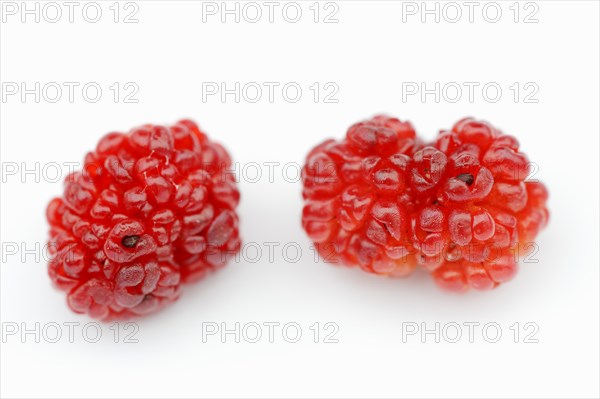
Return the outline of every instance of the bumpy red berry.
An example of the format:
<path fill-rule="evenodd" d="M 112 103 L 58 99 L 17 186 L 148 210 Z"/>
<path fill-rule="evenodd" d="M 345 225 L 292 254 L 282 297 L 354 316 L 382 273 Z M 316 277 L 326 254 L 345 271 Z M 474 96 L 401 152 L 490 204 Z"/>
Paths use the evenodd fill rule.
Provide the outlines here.
<path fill-rule="evenodd" d="M 328 260 L 341 260 L 348 264 L 358 264 L 368 271 L 380 274 L 407 275 L 417 264 L 431 272 L 436 282 L 446 289 L 460 291 L 468 288 L 489 289 L 513 277 L 517 269 L 518 257 L 533 247 L 532 241 L 548 222 L 547 191 L 541 183 L 526 180 L 529 170 L 529 160 L 519 149 L 518 141 L 514 137 L 503 134 L 488 123 L 467 118 L 460 121 L 449 131 L 442 131 L 433 143 L 426 145 L 421 144 L 410 124 L 381 116 L 350 127 L 345 139 L 340 142 L 330 140 L 316 147 L 309 155 L 303 173 L 305 206 L 302 224 L 321 253 Z"/>
<path fill-rule="evenodd" d="M 207 272 L 224 265 L 228 257 L 239 250 L 238 219 L 235 211 L 239 198 L 233 175 L 225 172 L 232 162 L 223 147 L 209 140 L 193 121 L 183 120 L 170 127 L 147 125 L 132 130 L 128 133 L 110 133 L 100 140 L 95 150 L 86 155 L 83 170 L 73 173 L 66 178 L 63 197 L 52 199 L 47 209 L 50 232 L 49 246 L 51 254 L 48 270 L 52 281 L 67 293 L 68 304 L 75 312 L 88 314 L 99 319 L 124 318 L 154 312 L 179 297 L 181 283 L 197 280 Z"/>
<path fill-rule="evenodd" d="M 433 273 L 434 279 L 444 288 L 461 291 L 468 288 L 485 289 L 491 288 L 512 278 L 517 271 L 518 259 L 523 253 L 523 248 L 531 245 L 537 234 L 547 223 L 548 213 L 546 208 L 547 192 L 541 183 L 526 181 L 529 171 L 529 162 L 526 156 L 520 152 L 518 142 L 514 137 L 506 135 L 486 122 L 467 118 L 460 121 L 449 131 L 442 131 L 434 143 L 421 151 L 436 149 L 445 155 L 448 161 L 437 183 L 427 191 L 416 196 L 414 243 L 423 255 L 430 257 L 435 254 L 435 260 L 428 259 L 427 266 Z M 432 207 L 445 216 L 439 233 L 428 232 L 420 222 L 430 213 Z M 424 242 L 435 238 L 436 248 L 424 250 Z M 412 185 L 419 188 L 420 181 L 413 178 Z"/>
<path fill-rule="evenodd" d="M 367 121 L 358 123 L 349 128 L 345 139 L 340 142 L 329 140 L 313 149 L 308 156 L 302 175 L 304 186 L 303 195 L 306 201 L 302 217 L 303 226 L 321 254 L 327 260 L 359 265 L 369 272 L 385 274 L 404 275 L 409 273 L 415 268 L 414 253 L 410 240 L 411 231 L 410 214 L 412 203 L 411 189 L 408 185 L 408 177 L 412 172 L 414 163 L 411 157 L 419 146 L 414 129 L 410 124 L 397 119 L 380 116 Z"/>

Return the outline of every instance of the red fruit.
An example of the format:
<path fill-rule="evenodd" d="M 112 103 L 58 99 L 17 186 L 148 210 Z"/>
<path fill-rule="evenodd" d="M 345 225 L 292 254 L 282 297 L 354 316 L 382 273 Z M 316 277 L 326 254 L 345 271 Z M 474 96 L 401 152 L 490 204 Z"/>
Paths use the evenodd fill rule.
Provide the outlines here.
<path fill-rule="evenodd" d="M 410 237 L 411 223 L 409 209 L 410 199 L 402 198 L 403 193 L 410 192 L 408 177 L 415 167 L 411 157 L 420 146 L 410 123 L 382 116 L 378 116 L 370 120 L 358 123 L 349 128 L 345 140 L 338 142 L 329 139 L 311 151 L 302 173 L 304 187 L 303 194 L 306 201 L 302 219 L 303 226 L 325 260 L 342 262 L 351 265 L 357 264 L 367 271 L 380 274 L 406 275 L 414 269 L 416 263 Z"/>
<path fill-rule="evenodd" d="M 53 199 L 46 210 L 50 228 L 50 249 L 49 275 L 56 285 L 67 292 L 68 305 L 76 312 L 102 319 L 128 317 L 150 313 L 177 299 L 181 283 L 198 279 L 207 272 L 224 265 L 228 257 L 239 250 L 238 221 L 235 209 L 240 198 L 233 176 L 225 171 L 232 162 L 223 147 L 208 140 L 195 123 L 185 120 L 170 127 L 147 125 L 132 130 L 128 133 L 110 133 L 100 140 L 95 150 L 86 155 L 83 171 L 73 173 L 66 178 L 63 197 Z"/>
<path fill-rule="evenodd" d="M 529 165 L 515 138 L 503 134 L 488 123 L 467 118 L 460 121 L 449 131 L 442 131 L 433 144 L 422 146 L 410 124 L 393 118 L 379 116 L 352 126 L 342 142 L 330 140 L 316 147 L 309 155 L 303 173 L 305 207 L 303 215 L 303 226 L 327 260 L 340 260 L 348 264 L 357 264 L 369 272 L 391 275 L 409 274 L 417 263 L 432 272 L 436 281 L 446 289 L 462 291 L 468 288 L 489 289 L 513 277 L 517 269 L 516 259 L 547 223 L 548 213 L 546 208 L 547 192 L 542 184 L 526 181 Z"/>
<path fill-rule="evenodd" d="M 526 242 L 530 242 L 545 225 L 549 216 L 545 204 L 547 193 L 542 183 L 525 182 L 530 167 L 526 156 L 519 152 L 519 145 L 515 138 L 505 135 L 487 123 L 467 118 L 457 123 L 450 132 L 442 132 L 435 143 L 436 147 L 447 156 L 448 162 L 438 183 L 430 188 L 427 194 L 416 194 L 416 212 L 429 212 L 431 206 L 437 206 L 447 216 L 445 225 L 435 233 L 428 232 L 421 224 L 415 224 L 415 246 L 423 252 L 422 243 L 434 238 L 438 246 L 443 246 L 446 250 L 442 251 L 433 275 L 441 286 L 454 290 L 467 288 L 486 289 L 511 279 L 516 272 L 515 252 L 518 258 Z"/>

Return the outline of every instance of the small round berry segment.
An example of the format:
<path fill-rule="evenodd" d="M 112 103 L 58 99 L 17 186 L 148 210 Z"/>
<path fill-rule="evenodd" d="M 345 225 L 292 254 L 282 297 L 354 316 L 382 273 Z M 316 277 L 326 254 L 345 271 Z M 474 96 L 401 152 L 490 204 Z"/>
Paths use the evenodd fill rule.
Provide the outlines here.
<path fill-rule="evenodd" d="M 225 172 L 232 162 L 223 147 L 209 140 L 193 121 L 183 120 L 172 126 L 145 125 L 126 133 L 110 133 L 100 140 L 95 150 L 86 155 L 83 170 L 70 174 L 66 179 L 63 197 L 52 199 L 47 209 L 50 232 L 49 246 L 51 254 L 48 270 L 52 281 L 61 289 L 67 291 L 67 301 L 72 310 L 100 319 L 124 318 L 151 313 L 178 299 L 181 284 L 199 279 L 207 272 L 224 265 L 229 257 L 239 251 L 238 218 L 235 211 L 239 198 L 233 175 Z"/>
<path fill-rule="evenodd" d="M 303 226 L 324 259 L 359 266 L 368 272 L 396 276 L 408 276 L 418 265 L 430 272 L 437 283 L 448 290 L 461 291 L 468 288 L 489 289 L 512 278 L 516 272 L 518 257 L 534 246 L 532 242 L 548 221 L 546 202 L 548 194 L 542 183 L 525 181 L 529 171 L 529 163 L 514 137 L 503 134 L 488 123 L 468 118 L 461 120 L 449 131 L 441 131 L 434 142 L 426 145 L 420 141 L 410 123 L 383 116 L 378 116 L 351 126 L 343 141 L 327 140 L 309 152 L 303 171 L 303 196 L 306 201 L 302 219 Z"/>

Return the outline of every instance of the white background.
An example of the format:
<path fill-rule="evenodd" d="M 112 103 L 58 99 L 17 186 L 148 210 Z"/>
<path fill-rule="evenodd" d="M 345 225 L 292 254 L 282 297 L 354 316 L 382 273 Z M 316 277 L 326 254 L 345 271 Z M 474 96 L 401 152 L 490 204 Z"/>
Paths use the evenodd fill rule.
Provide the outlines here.
<path fill-rule="evenodd" d="M 511 2 L 498 2 L 503 14 L 496 24 L 483 19 L 481 2 L 470 24 L 467 7 L 458 2 L 464 15 L 456 24 L 435 17 L 403 14 L 403 2 L 338 1 L 337 23 L 323 23 L 323 3 L 317 24 L 309 3 L 301 3 L 302 17 L 298 23 L 287 22 L 277 7 L 272 24 L 265 14 L 257 24 L 207 15 L 203 23 L 202 2 L 137 1 L 139 23 L 122 24 L 123 8 L 116 24 L 110 2 L 101 3 L 102 19 L 95 24 L 83 20 L 80 3 L 71 24 L 65 14 L 58 23 L 6 15 L 1 27 L 1 81 L 29 84 L 55 82 L 97 82 L 104 91 L 98 103 L 89 103 L 77 89 L 72 104 L 65 93 L 57 103 L 16 95 L 3 98 L 1 105 L 2 219 L 1 318 L 3 328 L 77 322 L 73 343 L 67 342 L 67 326 L 59 343 L 20 334 L 4 336 L 1 345 L 1 395 L 7 397 L 191 397 L 206 396 L 599 397 L 599 212 L 599 9 L 597 1 L 537 1 L 536 24 L 522 21 L 533 9 L 521 2 L 517 24 Z M 307 151 L 327 137 L 342 138 L 348 125 L 381 112 L 412 121 L 419 133 L 428 140 L 467 114 L 482 118 L 519 138 L 523 149 L 540 168 L 536 176 L 549 187 L 551 223 L 539 238 L 538 263 L 523 264 L 515 280 L 491 292 L 452 295 L 441 292 L 423 272 L 404 280 L 389 279 L 314 261 L 309 242 L 300 226 L 301 185 L 284 180 L 279 166 L 271 183 L 265 173 L 256 184 L 242 178 L 239 212 L 243 239 L 261 245 L 263 257 L 251 263 L 254 252 L 195 285 L 187 287 L 181 299 L 163 312 L 137 321 L 137 343 L 124 343 L 123 328 L 116 344 L 109 324 L 102 324 L 102 337 L 98 343 L 87 343 L 81 329 L 92 319 L 69 312 L 63 294 L 53 289 L 47 276 L 45 260 L 22 252 L 8 256 L 4 246 L 13 242 L 30 249 L 46 241 L 45 205 L 62 190 L 62 184 L 21 174 L 23 167 L 80 161 L 103 134 L 149 122 L 169 124 L 183 117 L 193 117 L 213 138 L 223 143 L 242 166 L 252 162 L 302 163 Z M 287 102 L 276 89 L 273 104 L 264 96 L 256 103 L 213 96 L 203 101 L 203 83 L 297 82 L 304 91 L 298 103 Z M 217 335 L 202 339 L 203 323 L 224 323 L 232 329 L 235 323 L 298 322 L 303 334 L 298 343 L 285 342 L 280 326 L 270 344 L 265 326 L 259 343 Z M 465 92 L 458 102 L 413 95 L 403 101 L 403 82 L 434 84 L 479 82 L 472 103 Z M 402 339 L 403 322 L 434 328 L 436 323 L 481 323 L 470 343 L 464 325 L 459 343 L 418 334 Z M 138 103 L 113 102 L 112 83 L 136 83 Z M 337 84 L 336 103 L 315 102 L 310 87 L 315 82 Z M 280 249 L 287 242 L 298 242 L 303 255 L 296 264 L 285 260 Z M 481 86 L 495 81 L 504 91 L 495 104 L 482 97 Z M 496 322 L 503 331 L 498 343 L 487 343 L 480 326 Z M 339 325 L 335 343 L 324 343 L 323 323 Z M 537 84 L 536 103 L 524 103 L 524 83 Z M 537 324 L 536 343 L 525 343 L 524 323 Z M 268 260 L 266 242 L 280 242 L 273 261 Z M 321 334 L 316 344 L 310 326 L 319 321 Z M 516 81 L 522 88 L 516 103 L 510 88 Z M 521 333 L 515 344 L 512 324 L 519 322 Z M 15 176 L 5 173 L 16 162 L 20 169 Z"/>

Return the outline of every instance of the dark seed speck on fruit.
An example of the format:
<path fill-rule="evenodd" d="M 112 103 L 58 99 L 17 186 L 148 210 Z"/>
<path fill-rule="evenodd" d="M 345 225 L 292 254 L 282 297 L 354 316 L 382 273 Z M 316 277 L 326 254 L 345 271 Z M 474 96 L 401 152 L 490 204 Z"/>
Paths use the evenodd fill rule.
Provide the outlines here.
<path fill-rule="evenodd" d="M 458 179 L 464 182 L 469 186 L 471 186 L 472 185 L 474 181 L 474 177 L 472 174 L 468 173 L 464 173 L 457 176 Z"/>
<path fill-rule="evenodd" d="M 136 245 L 140 238 L 140 236 L 136 235 L 129 235 L 131 236 L 127 236 L 123 237 L 122 242 L 123 245 L 128 248 L 132 248 Z"/>

